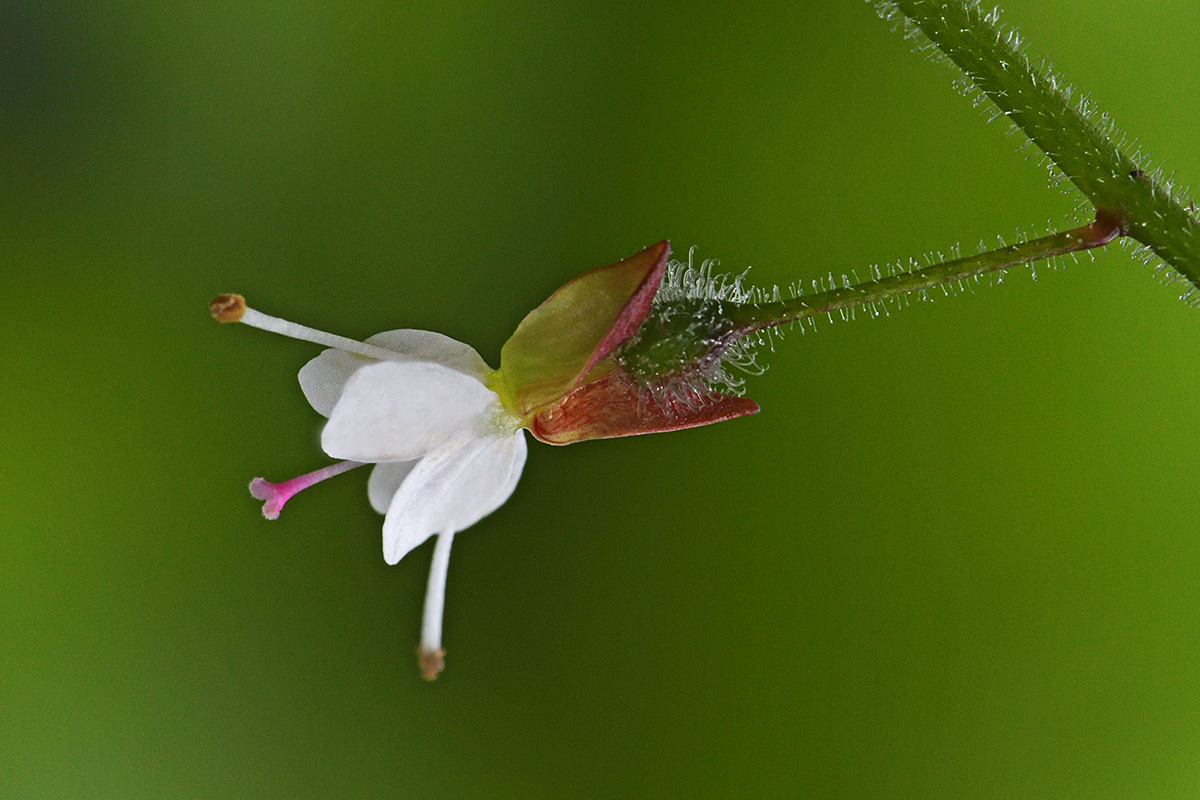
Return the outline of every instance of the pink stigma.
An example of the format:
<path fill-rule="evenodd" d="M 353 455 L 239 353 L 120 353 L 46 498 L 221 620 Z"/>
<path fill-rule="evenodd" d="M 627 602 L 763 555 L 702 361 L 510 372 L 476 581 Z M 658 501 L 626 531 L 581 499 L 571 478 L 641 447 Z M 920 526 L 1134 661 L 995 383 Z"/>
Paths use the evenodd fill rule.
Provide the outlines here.
<path fill-rule="evenodd" d="M 257 476 L 249 483 L 249 491 L 254 498 L 265 502 L 262 511 L 264 517 L 271 521 L 277 519 L 287 501 L 301 491 L 322 481 L 350 470 L 364 465 L 364 462 L 343 461 L 280 483 L 273 483 Z"/>

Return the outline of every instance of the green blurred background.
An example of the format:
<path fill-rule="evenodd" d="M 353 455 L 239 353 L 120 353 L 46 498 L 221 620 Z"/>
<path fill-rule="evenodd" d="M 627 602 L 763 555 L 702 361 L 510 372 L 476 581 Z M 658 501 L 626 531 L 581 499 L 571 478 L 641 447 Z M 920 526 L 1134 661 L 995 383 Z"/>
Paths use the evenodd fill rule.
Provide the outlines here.
<path fill-rule="evenodd" d="M 1120 250 L 936 304 L 786 339 L 750 388 L 761 415 L 696 431 L 555 449 L 535 444 L 514 498 L 456 542 L 447 602 L 448 671 L 427 686 L 413 661 L 430 546 L 389 569 L 358 472 L 301 495 L 275 524 L 264 522 L 244 486 L 258 473 L 277 480 L 326 464 L 294 374 L 318 348 L 209 320 L 205 302 L 221 291 L 240 291 L 262 310 L 356 337 L 395 327 L 433 328 L 472 344 L 491 362 L 520 318 L 565 279 L 667 237 L 769 285 L 841 271 L 1062 222 L 1076 199 L 1046 188 L 1045 172 L 951 89 L 949 72 L 920 58 L 861 2 L 619 4 L 278 2 L 49 4 L 12 0 L 0 7 L 0 410 L 0 797 L 113 797 L 1195 797 L 1200 791 L 1200 319 Z M 1010 0 L 1007 17 L 1186 182 L 1200 180 L 1200 19 L 1193 1 Z"/>

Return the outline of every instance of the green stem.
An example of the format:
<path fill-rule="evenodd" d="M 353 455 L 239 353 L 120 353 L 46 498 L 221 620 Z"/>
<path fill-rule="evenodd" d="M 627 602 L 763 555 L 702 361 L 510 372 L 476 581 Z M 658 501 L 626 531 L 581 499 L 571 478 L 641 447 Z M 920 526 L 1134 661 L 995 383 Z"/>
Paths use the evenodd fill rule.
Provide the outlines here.
<path fill-rule="evenodd" d="M 877 4 L 885 17 L 899 11 L 910 25 L 962 70 L 973 83 L 1048 156 L 1061 173 L 1071 180 L 1095 207 L 1123 220 L 1124 232 L 1154 252 L 1196 286 L 1200 286 L 1200 222 L 1195 218 L 1191 204 L 1158 169 L 1151 169 L 1139 155 L 1127 153 L 1107 116 L 1099 113 L 1094 104 L 1074 91 L 1044 63 L 1035 65 L 1024 53 L 1019 37 L 1000 24 L 997 12 L 975 0 L 887 0 Z"/>
<path fill-rule="evenodd" d="M 820 315 L 843 311 L 942 285 L 975 278 L 981 275 L 1031 262 L 1104 246 L 1125 232 L 1122 226 L 1115 218 L 1099 214 L 1096 220 L 1088 225 L 980 254 L 957 259 L 922 269 L 869 281 L 846 287 L 775 302 L 741 306 L 730 311 L 729 317 L 742 335 Z"/>

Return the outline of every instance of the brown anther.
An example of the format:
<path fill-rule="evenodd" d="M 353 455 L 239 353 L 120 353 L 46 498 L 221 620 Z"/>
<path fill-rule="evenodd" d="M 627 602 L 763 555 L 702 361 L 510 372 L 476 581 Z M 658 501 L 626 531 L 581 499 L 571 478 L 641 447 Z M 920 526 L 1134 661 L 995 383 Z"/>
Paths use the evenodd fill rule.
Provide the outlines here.
<path fill-rule="evenodd" d="M 418 660 L 424 679 L 428 681 L 432 681 L 436 679 L 445 666 L 445 650 L 441 649 L 430 651 L 421 646 L 417 647 Z"/>
<path fill-rule="evenodd" d="M 209 303 L 210 312 L 214 319 L 222 323 L 237 322 L 241 321 L 247 308 L 244 298 L 240 295 L 234 294 L 227 294 L 219 296 Z"/>

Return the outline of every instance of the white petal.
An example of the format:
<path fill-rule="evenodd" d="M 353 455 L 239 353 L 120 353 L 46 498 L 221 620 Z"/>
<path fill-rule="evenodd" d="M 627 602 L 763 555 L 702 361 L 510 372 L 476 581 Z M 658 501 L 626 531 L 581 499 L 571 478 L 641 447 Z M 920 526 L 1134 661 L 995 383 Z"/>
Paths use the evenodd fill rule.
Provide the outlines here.
<path fill-rule="evenodd" d="M 396 352 L 396 361 L 422 361 L 438 363 L 482 381 L 491 370 L 473 348 L 439 333 L 421 330 L 401 329 L 376 334 L 365 341 Z M 342 350 L 327 349 L 301 367 L 298 377 L 303 393 L 315 410 L 328 417 L 341 394 L 347 380 L 357 369 L 378 362 Z"/>
<path fill-rule="evenodd" d="M 383 532 L 384 561 L 394 564 L 435 533 L 456 532 L 467 528 L 503 504 L 513 492 L 524 466 L 527 450 L 523 430 L 510 436 L 473 438 L 454 442 L 425 456 L 402 483 L 387 512 Z"/>
<path fill-rule="evenodd" d="M 328 417 L 340 396 L 347 380 L 358 368 L 376 362 L 341 350 L 328 349 L 306 363 L 299 372 L 298 377 L 303 393 L 312 407 L 323 416 Z"/>
<path fill-rule="evenodd" d="M 373 509 L 381 514 L 385 514 L 401 483 L 418 462 L 414 460 L 399 462 L 385 462 L 378 464 L 372 469 L 368 483 L 368 491 L 370 503 Z"/>
<path fill-rule="evenodd" d="M 367 339 L 367 343 L 374 344 L 410 357 L 415 360 L 437 363 L 476 378 L 482 381 L 492 370 L 473 348 L 452 338 L 436 332 L 411 329 L 402 329 L 379 333 Z"/>
<path fill-rule="evenodd" d="M 439 446 L 458 434 L 471 431 L 481 424 L 493 406 L 499 408 L 497 395 L 477 379 L 436 363 L 380 361 L 360 368 L 351 375 L 322 433 L 322 447 L 331 457 L 365 462 L 402 461 L 414 459 Z"/>

